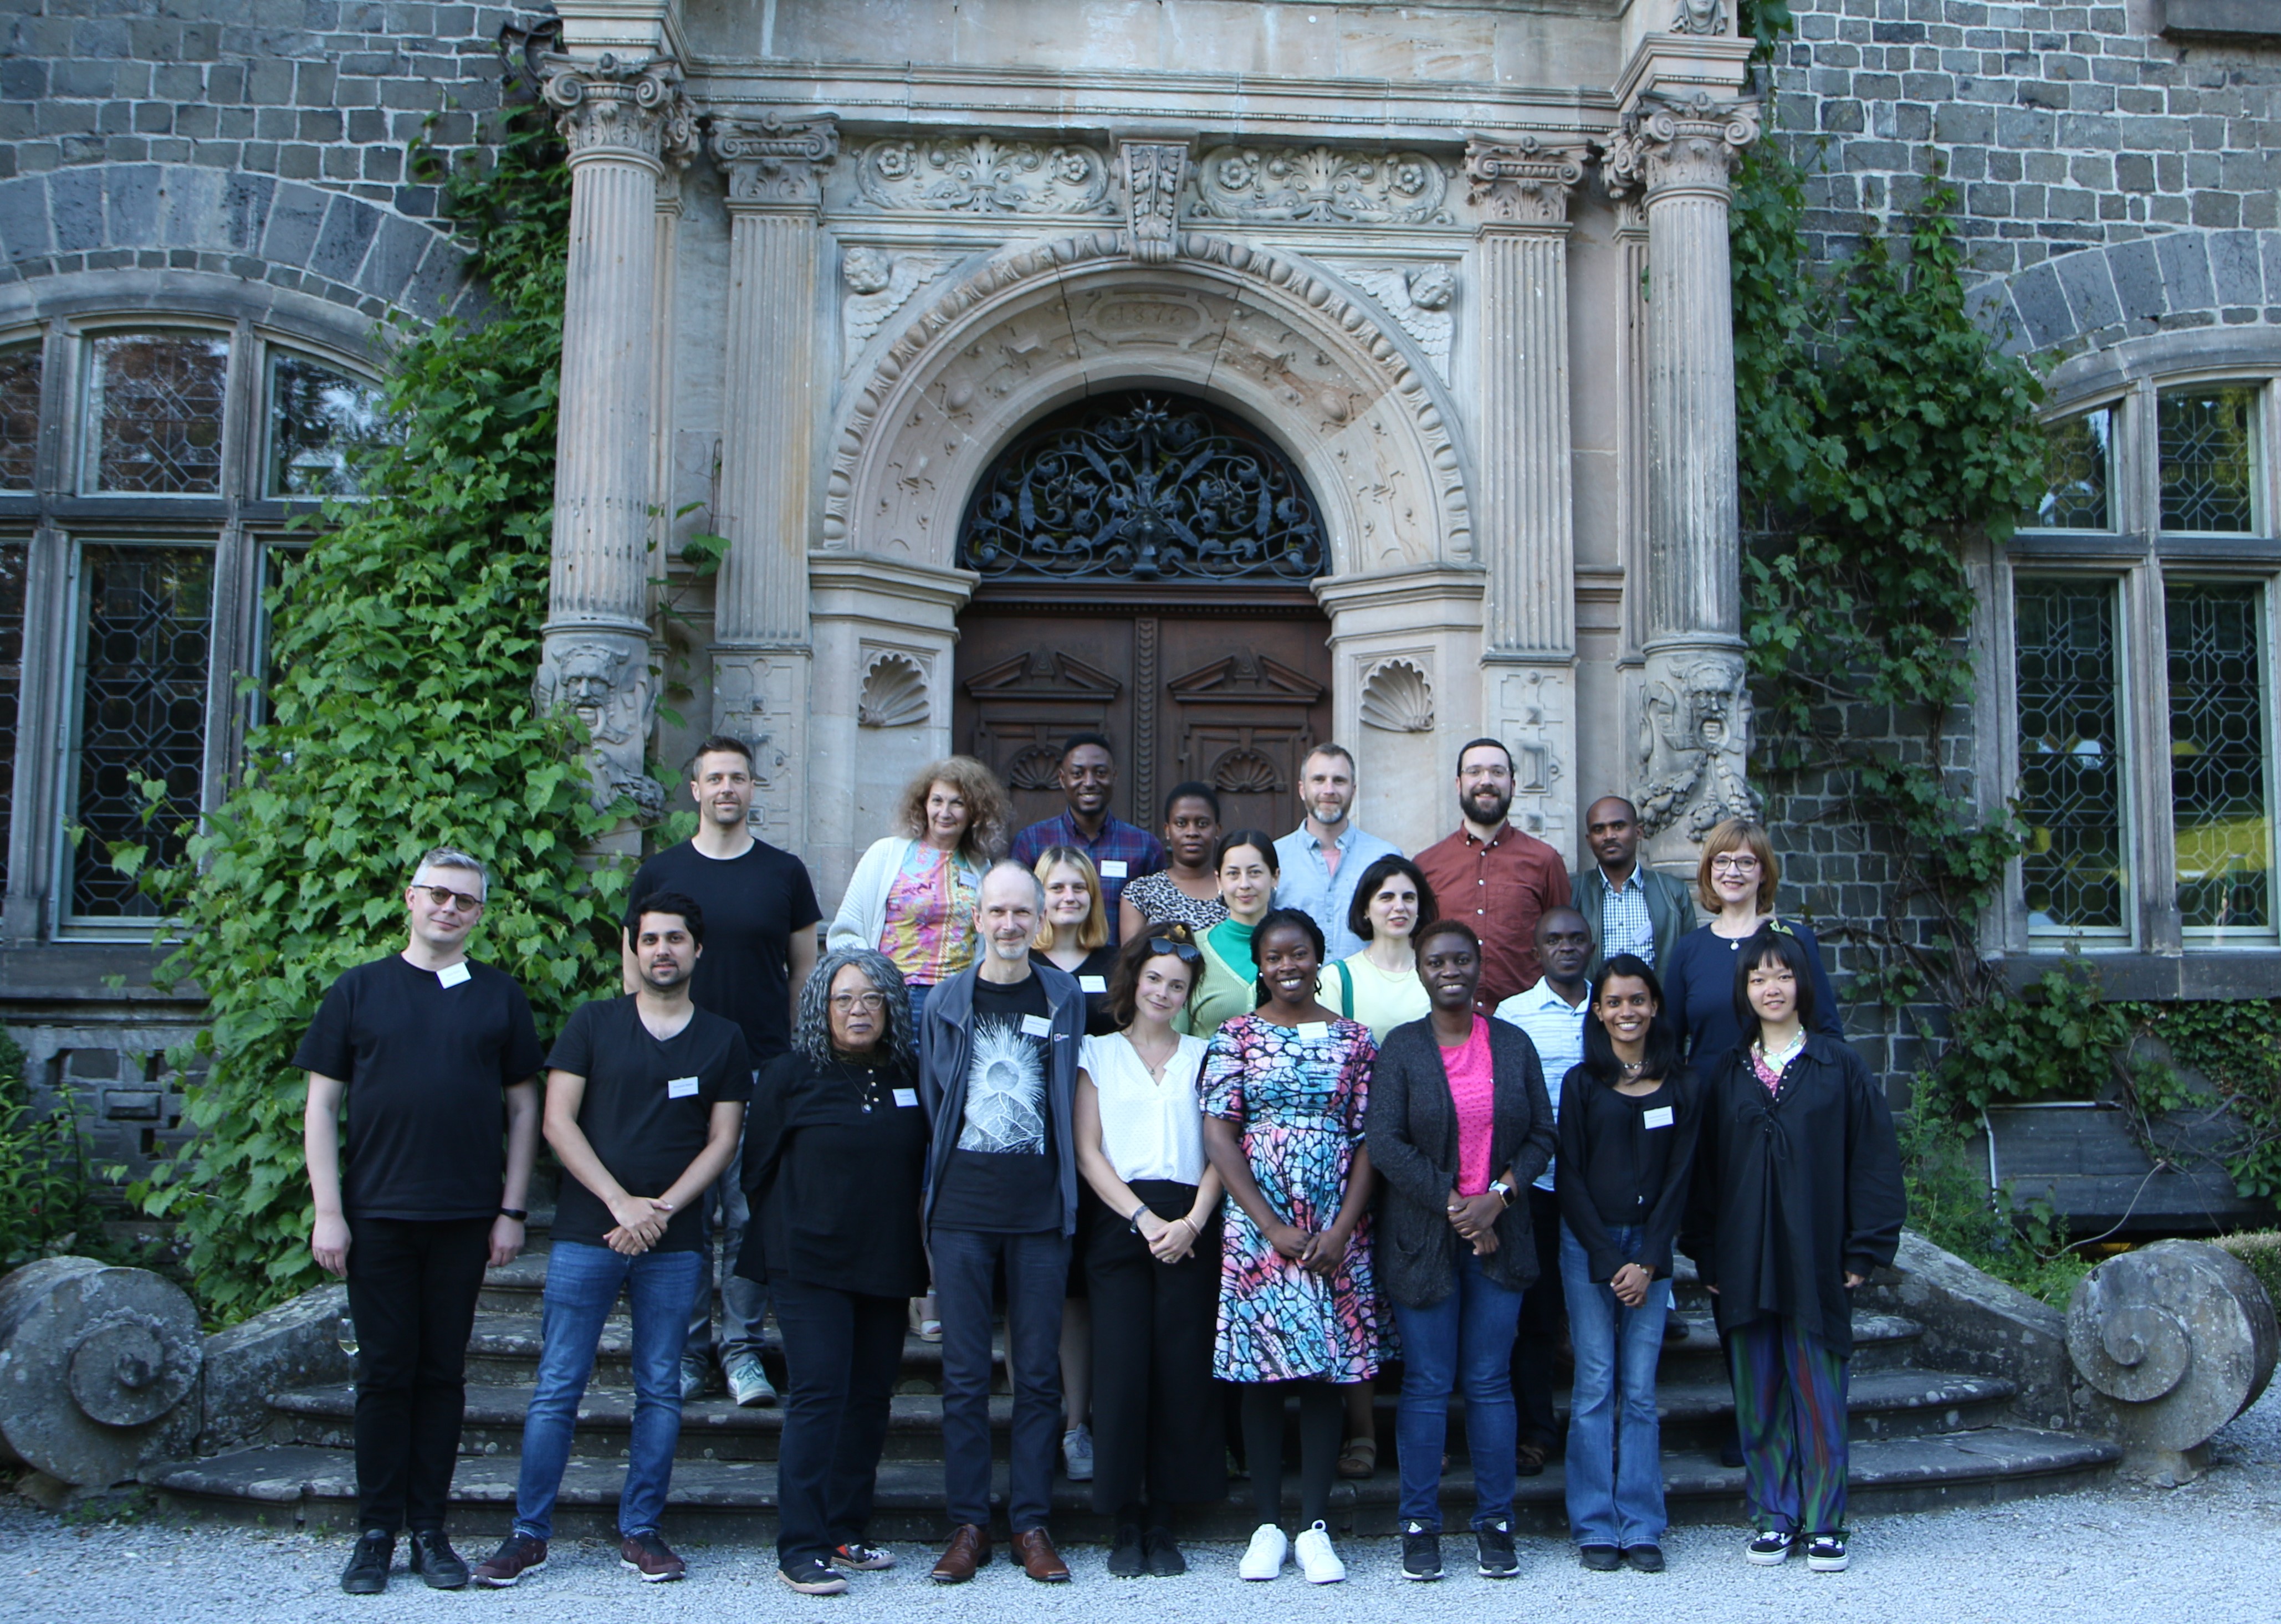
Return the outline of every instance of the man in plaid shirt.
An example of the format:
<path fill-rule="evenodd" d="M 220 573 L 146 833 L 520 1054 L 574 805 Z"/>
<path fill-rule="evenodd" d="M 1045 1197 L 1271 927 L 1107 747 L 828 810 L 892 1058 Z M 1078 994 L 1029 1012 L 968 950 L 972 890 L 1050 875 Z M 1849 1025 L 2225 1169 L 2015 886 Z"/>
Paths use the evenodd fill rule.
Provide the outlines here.
<path fill-rule="evenodd" d="M 1119 936 L 1118 899 L 1125 884 L 1164 869 L 1167 861 L 1163 846 L 1155 835 L 1116 817 L 1109 809 L 1117 771 L 1113 749 L 1108 739 L 1098 732 L 1079 732 L 1066 740 L 1057 776 L 1068 802 L 1064 812 L 1021 830 L 1009 852 L 1012 860 L 1032 870 L 1040 855 L 1054 846 L 1066 846 L 1086 853 L 1099 875 L 1112 947 Z"/>

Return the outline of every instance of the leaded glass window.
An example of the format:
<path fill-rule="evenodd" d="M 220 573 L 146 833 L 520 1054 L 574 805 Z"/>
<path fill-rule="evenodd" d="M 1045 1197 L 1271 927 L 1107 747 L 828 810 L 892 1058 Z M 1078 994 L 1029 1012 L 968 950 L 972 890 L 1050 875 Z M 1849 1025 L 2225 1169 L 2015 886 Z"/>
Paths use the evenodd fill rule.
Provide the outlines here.
<path fill-rule="evenodd" d="M 2274 829 L 2267 749 L 2270 701 L 2262 588 L 2240 584 L 2171 584 L 2166 592 L 2173 809 L 2178 904 L 2184 928 L 2232 938 L 2270 938 L 2274 925 Z"/>
<path fill-rule="evenodd" d="M 2250 385 L 2203 385 L 2161 391 L 2157 399 L 2161 528 L 2168 531 L 2248 532 L 2254 530 L 2257 387 Z"/>
<path fill-rule="evenodd" d="M 152 862 L 171 862 L 181 855 L 180 827 L 198 814 L 206 733 L 213 553 L 205 547 L 88 545 L 81 549 L 80 584 L 81 614 L 76 751 L 72 767 L 76 836 L 68 893 L 70 913 L 83 918 L 148 917 L 156 909 L 109 859 L 116 846 L 148 846 Z M 145 824 L 143 780 L 159 779 L 165 786 L 155 816 Z"/>
<path fill-rule="evenodd" d="M 35 476 L 43 367 L 42 349 L 35 343 L 0 349 L 0 489 L 26 491 L 33 487 Z"/>
<path fill-rule="evenodd" d="M 2104 530 L 2112 528 L 2109 486 L 2113 408 L 2101 408 L 2047 425 L 2049 487 L 2037 508 L 2020 521 L 2025 526 L 2053 529 Z"/>
<path fill-rule="evenodd" d="M 87 414 L 89 450 L 84 489 L 91 494 L 215 494 L 220 491 L 229 340 L 218 333 L 177 332 L 97 335 L 90 343 Z"/>
<path fill-rule="evenodd" d="M 2015 603 L 2015 653 L 2020 749 L 2019 813 L 2030 831 L 2022 868 L 2030 930 L 2036 933 L 2122 935 L 2126 932 L 2129 868 L 2125 855 L 2122 758 L 2118 690 L 2121 670 L 2115 586 L 2108 583 L 2038 579 L 2018 582 Z"/>
<path fill-rule="evenodd" d="M 389 431 L 380 388 L 304 356 L 280 351 L 270 360 L 266 493 L 274 498 L 352 497 L 360 494 L 356 465 L 357 453 L 384 438 Z"/>

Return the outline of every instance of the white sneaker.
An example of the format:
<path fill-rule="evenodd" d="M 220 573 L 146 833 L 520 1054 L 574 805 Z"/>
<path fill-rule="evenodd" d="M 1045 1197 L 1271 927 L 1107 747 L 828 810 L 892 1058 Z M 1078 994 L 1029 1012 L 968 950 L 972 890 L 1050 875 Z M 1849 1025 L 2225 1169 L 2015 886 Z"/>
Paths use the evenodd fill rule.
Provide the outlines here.
<path fill-rule="evenodd" d="M 778 1396 L 758 1357 L 747 1357 L 738 1361 L 726 1374 L 727 1386 L 733 1403 L 739 1407 L 774 1406 L 778 1403 Z"/>
<path fill-rule="evenodd" d="M 1347 1575 L 1344 1565 L 1333 1547 L 1325 1523 L 1318 1521 L 1300 1534 L 1295 1546 L 1296 1558 L 1305 1581 L 1314 1584 L 1342 1582 Z"/>
<path fill-rule="evenodd" d="M 1065 1432 L 1062 1442 L 1066 1476 L 1072 1483 L 1091 1481 L 1094 1473 L 1095 1456 L 1094 1441 L 1088 1427 L 1080 1425 Z"/>
<path fill-rule="evenodd" d="M 1272 1523 L 1256 1527 L 1239 1566 L 1239 1577 L 1245 1581 L 1272 1581 L 1278 1577 L 1290 1550 L 1290 1542 L 1280 1527 Z"/>

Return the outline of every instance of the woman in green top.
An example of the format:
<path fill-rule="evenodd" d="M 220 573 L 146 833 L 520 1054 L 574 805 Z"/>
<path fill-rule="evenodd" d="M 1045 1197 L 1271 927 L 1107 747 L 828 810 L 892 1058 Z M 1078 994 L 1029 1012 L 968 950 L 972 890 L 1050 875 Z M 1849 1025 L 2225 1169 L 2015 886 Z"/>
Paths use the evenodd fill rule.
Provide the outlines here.
<path fill-rule="evenodd" d="M 1251 948 L 1255 928 L 1270 910 L 1280 871 L 1272 838 L 1257 829 L 1233 830 L 1220 839 L 1215 856 L 1215 871 L 1229 917 L 1204 932 L 1197 941 L 1202 955 L 1202 977 L 1187 1013 L 1186 1032 L 1210 1038 L 1225 1020 L 1253 1011 L 1258 1005 L 1257 972 Z"/>
<path fill-rule="evenodd" d="M 1350 906 L 1348 928 L 1367 944 L 1363 950 L 1327 966 L 1320 978 L 1318 1001 L 1370 1028 L 1374 1041 L 1382 1042 L 1392 1028 L 1427 1017 L 1432 1001 L 1418 972 L 1412 942 L 1416 932 L 1439 917 L 1434 892 L 1422 872 L 1406 857 L 1391 853 L 1371 862 L 1359 878 Z"/>

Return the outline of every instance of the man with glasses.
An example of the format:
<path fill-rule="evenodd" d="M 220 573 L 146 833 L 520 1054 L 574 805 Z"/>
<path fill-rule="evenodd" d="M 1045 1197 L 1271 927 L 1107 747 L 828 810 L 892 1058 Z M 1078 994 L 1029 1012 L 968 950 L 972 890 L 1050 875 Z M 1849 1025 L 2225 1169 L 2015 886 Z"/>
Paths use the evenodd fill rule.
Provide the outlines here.
<path fill-rule="evenodd" d="M 541 1115 L 535 1076 L 544 1058 L 525 994 L 510 975 L 468 958 L 465 947 L 484 909 L 488 877 L 480 861 L 441 847 L 423 856 L 406 893 L 409 940 L 400 952 L 348 970 L 329 988 L 292 1062 L 308 1074 L 304 1150 L 314 1210 L 311 1249 L 319 1266 L 347 1280 L 348 1308 L 360 1338 L 353 1421 L 360 1532 L 340 1583 L 352 1595 L 385 1589 L 398 1531 L 409 1528 L 411 1570 L 437 1589 L 463 1587 L 470 1575 L 443 1529 L 461 1429 L 466 1352 L 485 1268 L 511 1263 L 523 1246 L 526 1197 Z"/>
<path fill-rule="evenodd" d="M 1515 786 L 1512 762 L 1506 746 L 1494 739 L 1478 739 L 1461 748 L 1456 778 L 1462 824 L 1450 837 L 1418 854 L 1415 861 L 1434 891 L 1442 917 L 1460 919 L 1473 927 L 1481 942 L 1482 967 L 1476 1008 L 1488 1015 L 1500 1002 L 1536 984 L 1543 971 L 1535 946 L 1538 920 L 1547 909 L 1571 901 L 1569 878 L 1556 849 L 1505 822 Z"/>
<path fill-rule="evenodd" d="M 1349 753 L 1336 742 L 1316 746 L 1301 765 L 1301 796 L 1305 813 L 1300 828 L 1275 841 L 1280 870 L 1274 898 L 1276 907 L 1297 909 L 1313 917 L 1326 938 L 1326 964 L 1360 951 L 1365 944 L 1348 925 L 1355 890 L 1364 870 L 1380 856 L 1401 855 L 1395 844 L 1363 831 L 1349 820 L 1357 793 L 1355 762 Z"/>
<path fill-rule="evenodd" d="M 665 890 L 689 895 L 704 911 L 707 943 L 690 986 L 696 1007 L 734 1021 L 743 1032 L 755 1070 L 788 1051 L 800 989 L 817 960 L 819 910 L 809 874 L 799 858 L 753 835 L 748 824 L 754 790 L 751 749 L 741 739 L 717 734 L 700 742 L 690 761 L 690 790 L 700 817 L 692 839 L 656 854 L 639 868 L 629 894 L 638 899 Z M 705 1282 L 693 1305 L 679 1377 L 683 1399 L 696 1398 L 713 1385 L 716 1345 L 713 1326 L 716 1274 L 721 1322 L 716 1357 L 732 1402 L 740 1406 L 774 1404 L 777 1396 L 760 1358 L 768 1300 L 766 1287 L 733 1272 L 749 1218 L 738 1160 L 734 1160 L 702 1200 L 707 1231 Z M 626 990 L 638 988 L 630 941 L 626 946 Z M 717 1267 L 711 1253 L 715 1240 L 721 1247 Z"/>
<path fill-rule="evenodd" d="M 1097 732 L 1079 732 L 1066 740 L 1057 776 L 1068 802 L 1064 812 L 1024 828 L 1016 837 L 1009 855 L 1012 861 L 1033 870 L 1040 855 L 1054 846 L 1067 846 L 1084 852 L 1094 863 L 1101 885 L 1112 947 L 1118 945 L 1120 933 L 1119 897 L 1125 884 L 1164 869 L 1166 859 L 1163 845 L 1154 834 L 1116 817 L 1110 809 L 1117 767 L 1110 739 Z"/>

